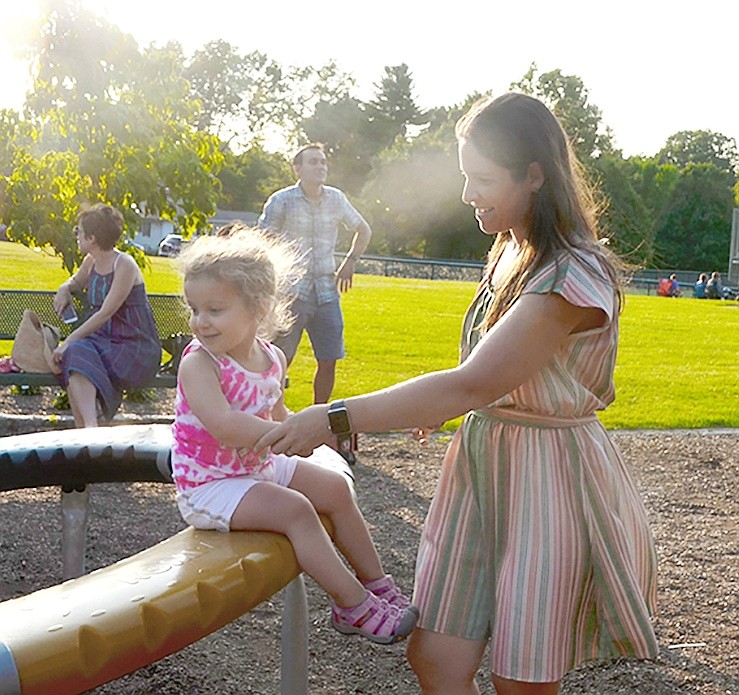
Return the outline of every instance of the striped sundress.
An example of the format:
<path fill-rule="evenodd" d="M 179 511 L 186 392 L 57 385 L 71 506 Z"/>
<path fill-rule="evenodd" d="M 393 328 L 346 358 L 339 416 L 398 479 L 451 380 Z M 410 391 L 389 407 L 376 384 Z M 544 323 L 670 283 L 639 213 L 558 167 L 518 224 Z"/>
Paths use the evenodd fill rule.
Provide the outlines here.
<path fill-rule="evenodd" d="M 614 287 L 595 256 L 580 250 L 574 254 L 561 254 L 535 274 L 524 289 L 528 293 L 557 293 L 576 306 L 601 308 L 608 318 L 604 326 L 571 336 L 544 368 L 519 387 L 486 408 L 468 414 L 445 454 L 439 483 L 424 526 L 418 553 L 414 602 L 420 611 L 419 628 L 476 641 L 489 638 L 491 671 L 504 678 L 530 682 L 553 682 L 584 660 L 631 655 L 650 659 L 659 651 L 651 621 L 656 595 L 656 554 L 643 503 L 622 458 L 594 413 L 614 400 L 613 374 L 618 338 L 618 317 Z M 465 357 L 480 337 L 477 327 L 493 294 L 484 281 L 464 319 L 461 357 Z"/>

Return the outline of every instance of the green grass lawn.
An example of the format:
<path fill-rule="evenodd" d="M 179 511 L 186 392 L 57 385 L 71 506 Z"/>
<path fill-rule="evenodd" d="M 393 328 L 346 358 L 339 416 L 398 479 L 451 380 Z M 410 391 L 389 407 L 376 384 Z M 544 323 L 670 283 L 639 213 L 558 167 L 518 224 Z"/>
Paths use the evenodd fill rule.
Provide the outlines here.
<path fill-rule="evenodd" d="M 617 394 L 616 402 L 599 415 L 606 426 L 613 429 L 739 427 L 739 303 L 637 295 L 628 295 L 621 321 L 621 338 L 615 377 Z M 422 373 L 450 367 L 456 363 L 462 314 L 474 291 L 474 283 L 391 278 L 361 275 L 355 277 L 355 286 L 343 299 L 346 328 L 347 358 L 339 363 L 335 396 L 348 396 L 379 388 Z M 13 243 L 0 243 L 0 288 L 55 289 L 67 276 L 58 259 Z M 289 407 L 296 410 L 306 406 L 312 399 L 313 358 L 306 337 L 290 370 L 291 383 L 286 398 Z M 179 293 L 181 284 L 172 259 L 152 257 L 144 275 L 149 293 Z M 0 354 L 9 354 L 10 342 L 0 342 Z"/>

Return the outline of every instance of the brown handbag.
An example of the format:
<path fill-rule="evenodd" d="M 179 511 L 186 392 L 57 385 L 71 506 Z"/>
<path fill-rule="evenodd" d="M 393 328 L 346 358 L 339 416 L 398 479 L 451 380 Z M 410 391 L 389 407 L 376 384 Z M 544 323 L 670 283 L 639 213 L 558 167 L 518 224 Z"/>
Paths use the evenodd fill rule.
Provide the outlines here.
<path fill-rule="evenodd" d="M 35 311 L 25 309 L 12 346 L 12 359 L 16 366 L 25 372 L 32 373 L 61 373 L 61 368 L 53 361 L 52 354 L 60 339 L 60 332 L 58 328 L 41 322 Z"/>

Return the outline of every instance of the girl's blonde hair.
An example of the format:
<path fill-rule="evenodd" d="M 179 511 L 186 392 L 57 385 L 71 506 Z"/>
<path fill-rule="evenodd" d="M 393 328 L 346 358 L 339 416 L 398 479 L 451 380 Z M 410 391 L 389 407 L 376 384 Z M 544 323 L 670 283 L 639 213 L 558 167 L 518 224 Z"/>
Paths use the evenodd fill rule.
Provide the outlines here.
<path fill-rule="evenodd" d="M 523 181 L 532 162 L 539 162 L 545 181 L 532 200 L 529 235 L 514 266 L 495 289 L 495 296 L 481 327 L 487 330 L 504 314 L 521 295 L 526 284 L 535 273 L 562 250 L 571 253 L 576 249 L 586 250 L 596 255 L 613 282 L 618 295 L 619 307 L 622 301 L 621 263 L 598 239 L 598 207 L 584 177 L 582 169 L 558 120 L 542 102 L 528 95 L 511 93 L 478 102 L 457 122 L 455 132 L 458 140 L 471 142 L 479 152 L 496 164 L 509 170 L 514 181 Z M 511 235 L 510 231 L 498 235 L 488 255 L 486 274 L 491 275 Z"/>
<path fill-rule="evenodd" d="M 239 292 L 248 307 L 261 315 L 259 333 L 261 337 L 270 339 L 290 328 L 294 319 L 290 311 L 291 297 L 288 291 L 302 276 L 297 253 L 292 247 L 265 231 L 241 225 L 233 228 L 228 236 L 204 236 L 187 245 L 178 257 L 178 268 L 185 281 L 200 276 L 206 276 L 231 285 Z"/>

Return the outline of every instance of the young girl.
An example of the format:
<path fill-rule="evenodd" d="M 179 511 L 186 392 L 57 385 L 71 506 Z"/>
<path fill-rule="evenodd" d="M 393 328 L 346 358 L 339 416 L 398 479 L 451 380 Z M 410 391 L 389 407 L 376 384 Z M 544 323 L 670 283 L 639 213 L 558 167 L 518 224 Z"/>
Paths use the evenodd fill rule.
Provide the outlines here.
<path fill-rule="evenodd" d="M 191 311 L 190 325 L 195 337 L 184 351 L 178 374 L 172 462 L 178 505 L 185 521 L 197 528 L 224 531 L 262 530 L 282 533 L 290 539 L 301 568 L 328 592 L 332 600 L 332 624 L 341 633 L 362 635 L 375 642 L 387 644 L 404 638 L 415 626 L 417 612 L 384 571 L 366 525 L 343 475 L 301 458 L 254 451 L 254 443 L 287 414 L 283 399 L 285 356 L 265 338 L 286 326 L 289 314 L 285 291 L 294 277 L 294 260 L 283 246 L 260 231 L 244 229 L 226 237 L 202 237 L 190 245 L 178 258 L 184 281 L 184 294 Z M 317 514 L 327 515 L 335 530 L 335 543 L 356 573 L 352 574 L 341 560 Z"/>
<path fill-rule="evenodd" d="M 493 683 L 500 695 L 554 695 L 565 672 L 587 659 L 628 655 L 651 659 L 659 651 L 650 618 L 656 595 L 656 556 L 645 510 L 622 458 L 595 414 L 613 401 L 620 295 L 617 263 L 598 241 L 595 219 L 566 136 L 553 114 L 539 101 L 523 94 L 509 94 L 476 105 L 457 125 L 460 165 L 464 180 L 462 200 L 473 207 L 481 232 L 495 237 L 484 276 L 463 323 L 462 364 L 456 368 L 425 375 L 387 389 L 327 406 L 311 406 L 264 435 L 257 445 L 306 453 L 324 438 L 330 414 L 346 410 L 354 432 L 368 432 L 424 426 L 468 413 L 445 455 L 438 487 L 428 513 L 418 552 L 414 600 L 420 611 L 419 627 L 409 639 L 409 659 L 425 694 L 478 694 L 475 677 L 488 642 Z"/>

